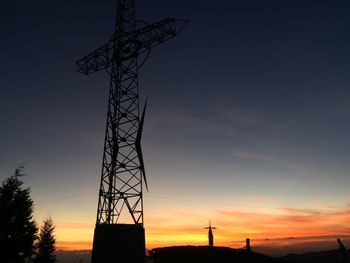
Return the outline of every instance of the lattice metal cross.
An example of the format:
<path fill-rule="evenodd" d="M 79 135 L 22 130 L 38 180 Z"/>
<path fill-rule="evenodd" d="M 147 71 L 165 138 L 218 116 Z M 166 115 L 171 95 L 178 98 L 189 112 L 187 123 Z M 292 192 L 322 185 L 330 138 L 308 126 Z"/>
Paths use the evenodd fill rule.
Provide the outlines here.
<path fill-rule="evenodd" d="M 105 69 L 110 76 L 110 88 L 102 168 L 96 224 L 116 224 L 122 219 L 143 225 L 143 197 L 142 192 L 143 184 L 147 185 L 141 147 L 141 140 L 146 104 L 140 117 L 140 111 L 138 81 L 138 57 L 142 54 L 147 54 L 154 47 L 172 38 L 186 25 L 187 21 L 168 18 L 153 24 L 138 28 L 135 16 L 135 0 L 118 0 L 118 6 L 116 31 L 110 40 L 102 46 L 76 62 L 79 73 L 89 74 Z M 131 217 L 121 216 L 125 206 Z"/>

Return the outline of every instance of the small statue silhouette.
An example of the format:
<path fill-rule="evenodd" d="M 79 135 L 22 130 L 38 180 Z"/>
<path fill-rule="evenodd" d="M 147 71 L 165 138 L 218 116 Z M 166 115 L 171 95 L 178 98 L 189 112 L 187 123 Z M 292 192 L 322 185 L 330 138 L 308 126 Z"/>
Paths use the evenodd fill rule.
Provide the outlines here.
<path fill-rule="evenodd" d="M 246 250 L 246 251 L 251 252 L 250 240 L 248 237 L 246 240 L 246 248 L 245 246 Z"/>
<path fill-rule="evenodd" d="M 339 246 L 339 251 L 342 262 L 344 262 L 344 263 L 348 262 L 347 253 L 347 251 L 344 245 L 340 239 L 338 237 L 337 241 Z"/>

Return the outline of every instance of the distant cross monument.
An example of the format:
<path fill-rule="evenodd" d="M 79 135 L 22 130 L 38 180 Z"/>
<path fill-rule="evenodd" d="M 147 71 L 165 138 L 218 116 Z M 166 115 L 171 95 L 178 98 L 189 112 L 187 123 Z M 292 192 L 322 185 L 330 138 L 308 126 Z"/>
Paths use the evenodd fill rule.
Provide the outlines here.
<path fill-rule="evenodd" d="M 186 25 L 187 21 L 174 19 L 164 19 L 154 24 L 140 23 L 135 18 L 135 0 L 117 0 L 117 19 L 115 32 L 108 42 L 90 54 L 75 62 L 80 73 L 88 74 L 102 70 L 106 71 L 110 78 L 108 106 L 101 177 L 98 202 L 97 215 L 92 254 L 92 263 L 119 262 L 143 262 L 145 257 L 145 247 L 143 201 L 143 183 L 147 188 L 144 163 L 141 148 L 141 138 L 147 100 L 140 116 L 139 90 L 138 83 L 138 71 L 147 58 L 152 48 L 172 38 Z M 138 64 L 138 59 L 142 55 L 144 59 L 142 63 Z"/>
<path fill-rule="evenodd" d="M 209 226 L 205 228 L 208 229 L 208 245 L 211 247 L 215 246 L 214 245 L 214 238 L 212 230 L 216 229 L 216 227 L 212 227 L 211 225 L 211 221 L 209 221 Z"/>

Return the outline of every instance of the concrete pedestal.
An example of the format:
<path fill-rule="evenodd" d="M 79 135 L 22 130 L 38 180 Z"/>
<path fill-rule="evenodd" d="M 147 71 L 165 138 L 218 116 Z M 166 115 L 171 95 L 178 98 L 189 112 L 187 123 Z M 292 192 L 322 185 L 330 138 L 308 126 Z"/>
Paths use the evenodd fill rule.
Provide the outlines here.
<path fill-rule="evenodd" d="M 129 224 L 115 224 L 109 225 L 96 225 L 94 233 L 94 237 L 91 263 L 145 263 L 145 238 L 144 229 L 141 225 Z"/>

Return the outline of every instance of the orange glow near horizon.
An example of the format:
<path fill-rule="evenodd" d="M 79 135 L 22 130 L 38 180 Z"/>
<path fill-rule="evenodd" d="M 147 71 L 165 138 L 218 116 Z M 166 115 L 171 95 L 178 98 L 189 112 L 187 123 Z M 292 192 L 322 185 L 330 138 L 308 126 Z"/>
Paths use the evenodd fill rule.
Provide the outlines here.
<path fill-rule="evenodd" d="M 82 242 L 84 241 L 59 241 L 58 239 L 56 247 L 57 250 L 91 250 L 92 248 L 92 241 L 88 241 Z"/>
<path fill-rule="evenodd" d="M 263 246 L 272 246 L 285 244 L 294 245 L 316 242 L 326 242 L 328 239 L 333 241 L 338 237 L 349 238 L 349 230 L 348 223 L 350 219 L 350 207 L 346 206 L 341 208 L 330 210 L 318 211 L 285 207 L 281 208 L 279 213 L 274 212 L 258 213 L 243 211 L 232 211 L 226 210 L 216 211 L 215 217 L 212 221 L 217 228 L 214 232 L 215 245 L 239 248 L 243 247 L 246 238 L 252 239 L 252 246 L 256 245 Z M 174 213 L 172 217 L 168 218 L 153 216 L 146 225 L 146 241 L 148 249 L 165 246 L 182 245 L 207 245 L 207 231 L 203 222 L 197 222 L 200 215 L 184 213 Z M 92 224 L 80 223 L 71 224 L 67 223 L 57 223 L 56 228 L 57 248 L 64 250 L 88 250 L 92 248 L 93 230 L 94 226 Z"/>

